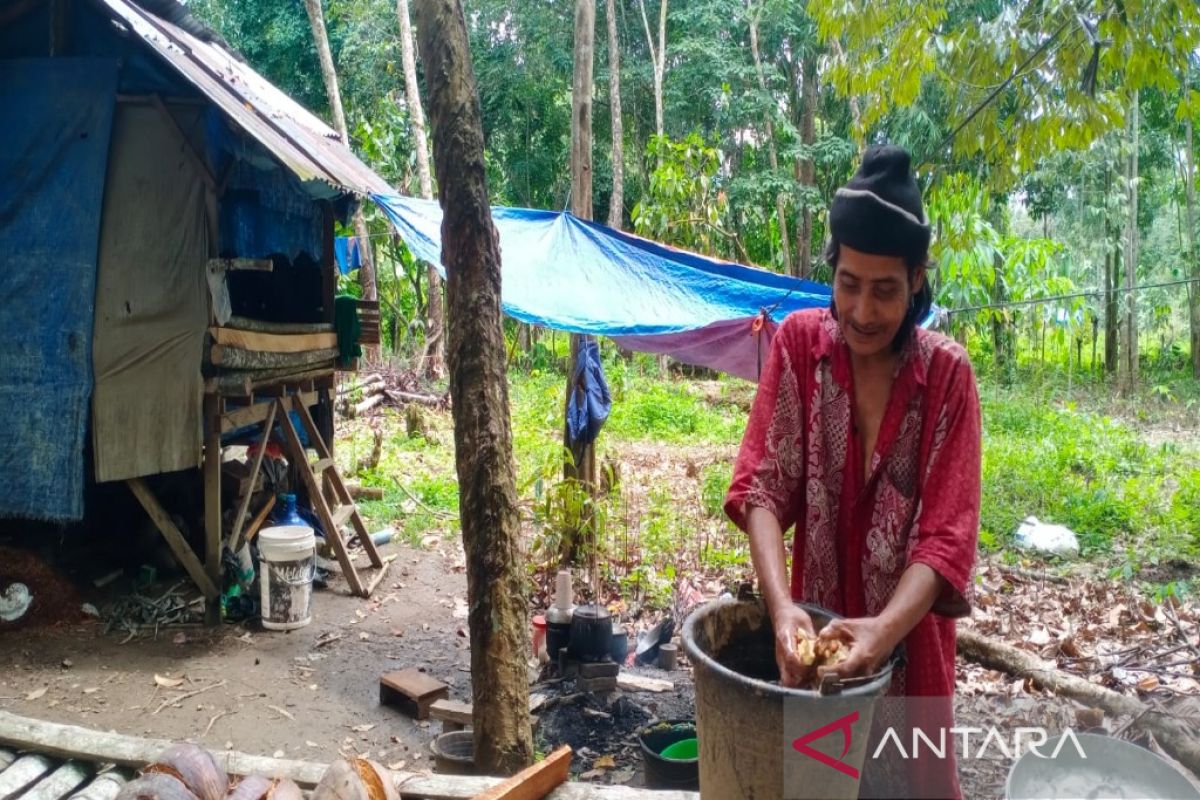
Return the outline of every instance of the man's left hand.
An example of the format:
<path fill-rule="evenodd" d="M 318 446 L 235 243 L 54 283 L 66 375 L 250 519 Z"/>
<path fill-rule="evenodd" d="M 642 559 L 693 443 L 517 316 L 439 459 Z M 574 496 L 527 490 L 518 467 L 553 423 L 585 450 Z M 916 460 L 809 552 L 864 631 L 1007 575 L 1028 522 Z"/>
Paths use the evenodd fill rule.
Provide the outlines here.
<path fill-rule="evenodd" d="M 818 637 L 824 639 L 836 639 L 845 643 L 850 648 L 847 657 L 838 665 L 818 668 L 819 677 L 831 672 L 841 679 L 870 675 L 879 671 L 899 642 L 896 631 L 878 616 L 851 619 L 840 619 L 831 621 L 820 632 Z"/>

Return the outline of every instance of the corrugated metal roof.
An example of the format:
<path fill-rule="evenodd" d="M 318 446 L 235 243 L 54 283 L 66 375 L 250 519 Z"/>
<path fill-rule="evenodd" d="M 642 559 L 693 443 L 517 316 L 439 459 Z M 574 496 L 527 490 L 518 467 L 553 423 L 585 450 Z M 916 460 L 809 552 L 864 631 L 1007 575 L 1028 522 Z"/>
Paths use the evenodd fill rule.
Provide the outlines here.
<path fill-rule="evenodd" d="M 184 30 L 125 0 L 98 0 L 121 22 L 133 31 L 244 130 L 272 153 L 302 180 L 320 180 L 361 195 L 393 191 L 384 180 L 364 164 L 338 139 L 335 131 L 221 46 L 201 40 Z"/>

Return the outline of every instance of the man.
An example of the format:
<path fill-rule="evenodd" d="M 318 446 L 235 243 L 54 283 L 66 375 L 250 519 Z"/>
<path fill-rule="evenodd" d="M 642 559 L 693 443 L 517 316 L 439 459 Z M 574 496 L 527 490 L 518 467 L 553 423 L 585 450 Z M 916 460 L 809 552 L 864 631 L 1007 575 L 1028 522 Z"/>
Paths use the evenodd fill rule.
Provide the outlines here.
<path fill-rule="evenodd" d="M 783 322 L 772 343 L 726 499 L 725 512 L 750 538 L 752 558 L 775 631 L 777 659 L 783 684 L 795 686 L 811 677 L 793 650 L 797 630 L 813 635 L 812 621 L 793 601 L 813 602 L 847 618 L 830 624 L 820 635 L 842 640 L 850 647 L 846 660 L 834 668 L 841 678 L 874 673 L 903 641 L 908 665 L 894 671 L 890 695 L 926 698 L 939 711 L 921 722 L 952 725 L 956 617 L 966 616 L 978 531 L 980 492 L 980 412 L 974 376 L 964 350 L 953 341 L 918 327 L 933 301 L 927 278 L 930 231 L 906 151 L 883 145 L 866 151 L 857 174 L 835 195 L 830 212 L 831 239 L 825 255 L 834 270 L 831 308 L 794 313 Z M 904 787 L 874 787 L 893 796 L 901 788 L 918 797 L 959 797 L 960 791 L 952 752 L 947 759 L 918 759 L 905 764 Z M 790 582 L 786 576 L 782 534 L 795 524 Z M 875 781 L 897 780 L 876 770 Z"/>

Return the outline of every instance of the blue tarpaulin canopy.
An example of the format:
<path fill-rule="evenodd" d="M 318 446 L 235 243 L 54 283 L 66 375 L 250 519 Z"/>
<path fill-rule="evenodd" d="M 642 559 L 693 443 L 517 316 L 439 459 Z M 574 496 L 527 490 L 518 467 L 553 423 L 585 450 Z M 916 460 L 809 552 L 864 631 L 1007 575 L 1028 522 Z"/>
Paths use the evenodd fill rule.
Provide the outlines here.
<path fill-rule="evenodd" d="M 498 233 L 502 260 L 502 302 L 505 313 L 524 322 L 577 333 L 609 336 L 631 349 L 670 355 L 684 361 L 754 380 L 776 325 L 794 310 L 827 306 L 831 296 L 827 286 L 675 249 L 561 212 L 495 207 L 491 210 Z M 416 257 L 441 267 L 441 209 L 437 203 L 395 195 L 372 195 Z"/>

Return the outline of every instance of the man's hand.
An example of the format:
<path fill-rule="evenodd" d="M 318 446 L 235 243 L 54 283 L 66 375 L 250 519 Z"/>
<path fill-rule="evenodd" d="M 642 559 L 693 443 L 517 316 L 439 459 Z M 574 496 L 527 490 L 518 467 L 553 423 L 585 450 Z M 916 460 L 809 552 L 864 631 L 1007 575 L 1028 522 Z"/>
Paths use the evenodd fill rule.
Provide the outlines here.
<path fill-rule="evenodd" d="M 806 665 L 800 659 L 796 650 L 797 633 L 801 631 L 810 638 L 815 636 L 812 620 L 806 611 L 792 604 L 782 605 L 772 613 L 772 622 L 774 629 L 776 658 L 780 673 L 780 685 L 793 688 L 805 685 L 811 677 L 815 667 L 810 664 Z"/>
<path fill-rule="evenodd" d="M 879 671 L 889 657 L 900 640 L 895 629 L 879 617 L 865 617 L 861 618 L 833 620 L 823 628 L 819 635 L 819 639 L 843 641 L 850 649 L 846 658 L 837 665 L 818 668 L 818 675 L 823 676 L 831 673 L 842 679 L 871 675 Z"/>

